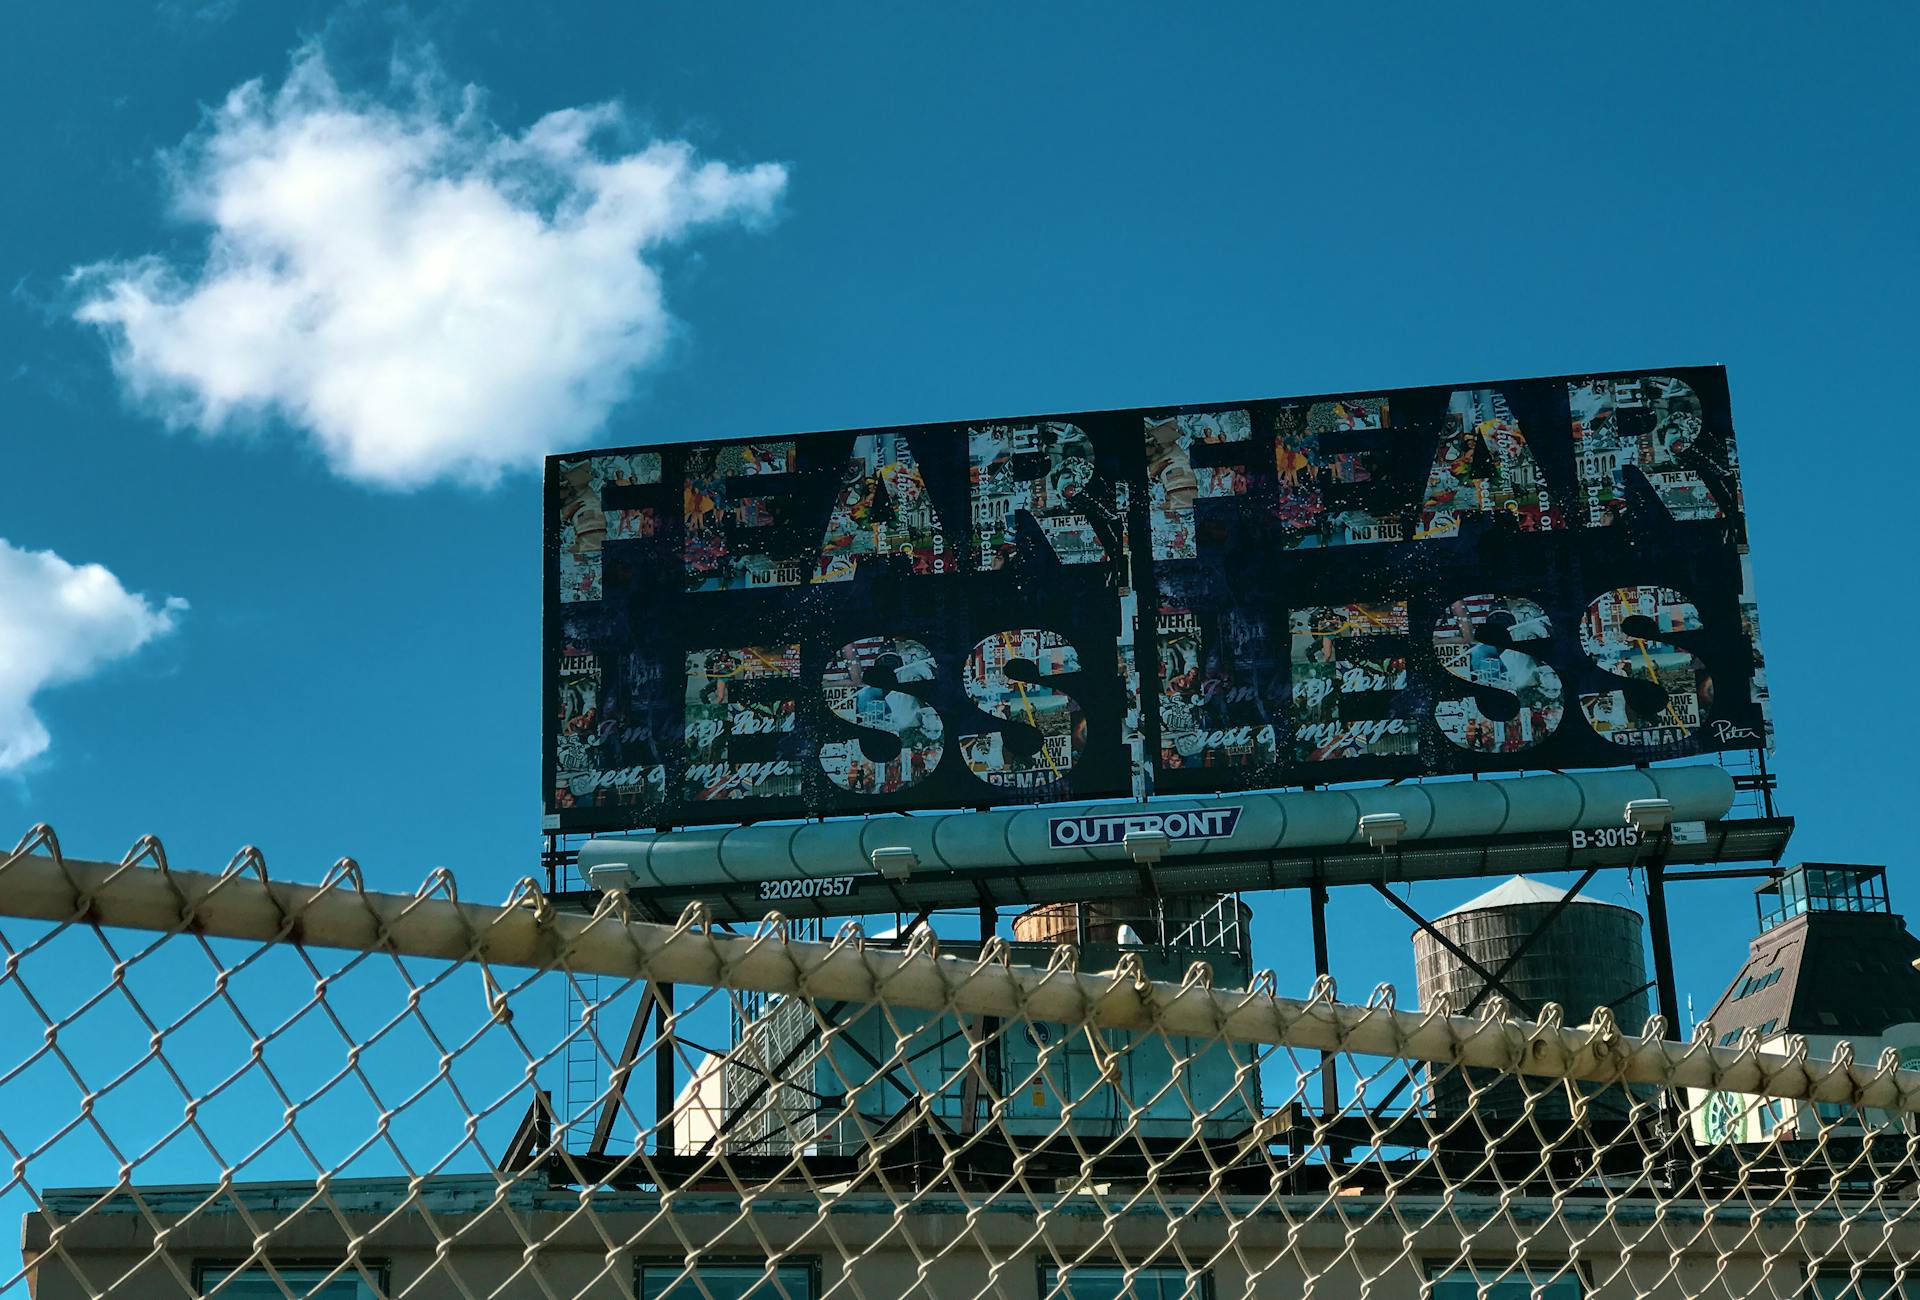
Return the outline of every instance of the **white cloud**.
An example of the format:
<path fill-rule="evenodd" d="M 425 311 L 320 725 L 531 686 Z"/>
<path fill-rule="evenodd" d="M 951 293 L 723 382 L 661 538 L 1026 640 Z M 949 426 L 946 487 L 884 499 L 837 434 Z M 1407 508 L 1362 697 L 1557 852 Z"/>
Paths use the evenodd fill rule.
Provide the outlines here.
<path fill-rule="evenodd" d="M 52 552 L 20 550 L 0 538 L 0 772 L 15 770 L 49 748 L 50 736 L 32 707 L 36 695 L 46 688 L 82 679 L 172 630 L 187 602 L 172 597 L 156 606 L 140 595 L 129 593 L 109 570 L 97 564 L 73 565 Z"/>
<path fill-rule="evenodd" d="M 395 73 L 397 107 L 343 91 L 316 49 L 300 51 L 285 84 L 271 93 L 257 80 L 234 90 L 198 133 L 167 158 L 179 217 L 209 230 L 203 264 L 184 271 L 158 256 L 82 267 L 73 274 L 84 298 L 76 316 L 107 331 L 117 372 L 131 395 L 175 425 L 223 432 L 277 416 L 311 436 L 336 472 L 363 483 L 404 489 L 444 478 L 483 485 L 551 450 L 588 442 L 643 369 L 658 359 L 672 328 L 653 254 L 703 225 L 770 219 L 787 177 L 775 163 L 739 169 L 700 160 L 685 142 L 655 142 L 628 153 L 606 143 L 627 134 L 622 110 L 609 104 L 553 112 L 515 136 L 486 121 L 477 90 L 445 94 L 433 72 Z"/>

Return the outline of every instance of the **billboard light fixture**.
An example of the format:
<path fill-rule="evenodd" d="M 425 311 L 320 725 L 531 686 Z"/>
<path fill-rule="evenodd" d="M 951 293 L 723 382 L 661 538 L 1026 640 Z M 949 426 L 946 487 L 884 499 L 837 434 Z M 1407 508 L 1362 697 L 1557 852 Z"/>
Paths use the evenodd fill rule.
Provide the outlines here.
<path fill-rule="evenodd" d="M 1163 858 L 1171 843 L 1170 837 L 1164 831 L 1135 830 L 1124 833 L 1123 845 L 1129 857 L 1136 863 L 1149 865 L 1157 862 Z"/>
<path fill-rule="evenodd" d="M 1673 805 L 1669 800 L 1662 798 L 1642 798 L 1628 801 L 1625 806 L 1624 821 L 1642 834 L 1656 834 L 1664 830 L 1672 821 Z"/>
<path fill-rule="evenodd" d="M 1361 815 L 1357 827 L 1369 845 L 1383 851 L 1397 844 L 1403 837 L 1407 828 L 1406 818 L 1402 814 L 1390 812 L 1378 812 Z"/>
<path fill-rule="evenodd" d="M 595 864 L 589 867 L 587 873 L 588 882 L 591 887 L 604 893 L 623 892 L 632 888 L 636 882 L 632 869 L 625 863 L 611 862 Z"/>
<path fill-rule="evenodd" d="M 886 880 L 905 880 L 920 864 L 917 852 L 910 847 L 893 846 L 876 848 L 869 853 L 869 860 L 874 870 Z"/>

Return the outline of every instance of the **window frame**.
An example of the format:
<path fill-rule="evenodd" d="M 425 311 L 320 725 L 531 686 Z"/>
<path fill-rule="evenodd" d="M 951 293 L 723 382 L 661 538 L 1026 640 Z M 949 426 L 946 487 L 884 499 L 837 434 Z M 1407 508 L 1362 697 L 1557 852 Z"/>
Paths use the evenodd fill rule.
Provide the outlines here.
<path fill-rule="evenodd" d="M 1864 1271 L 1868 1278 L 1885 1277 L 1889 1288 L 1879 1294 L 1887 1300 L 1920 1300 L 1920 1264 L 1909 1269 L 1905 1278 L 1901 1278 L 1897 1267 L 1892 1261 L 1883 1266 L 1878 1266 Z M 1802 1263 L 1803 1283 L 1801 1293 L 1803 1300 L 1819 1300 L 1813 1265 Z M 1848 1268 L 1830 1270 L 1829 1275 L 1839 1277 L 1850 1285 L 1852 1280 L 1847 1277 Z"/>
<path fill-rule="evenodd" d="M 1520 1261 L 1509 1257 L 1474 1256 L 1464 1261 L 1454 1258 L 1428 1257 L 1422 1260 L 1423 1272 L 1420 1294 L 1423 1300 L 1431 1300 L 1433 1284 L 1455 1270 L 1503 1272 Z M 1585 1259 L 1540 1259 L 1534 1270 L 1547 1264 L 1571 1263 L 1571 1269 L 1561 1270 L 1561 1276 L 1572 1275 L 1579 1283 L 1579 1300 L 1588 1300 L 1594 1290 L 1590 1262 Z M 1507 1279 L 1528 1286 L 1522 1274 Z"/>
<path fill-rule="evenodd" d="M 701 1257 L 694 1265 L 695 1271 L 704 1266 L 721 1267 L 759 1267 L 764 1272 L 771 1268 L 799 1268 L 806 1270 L 808 1293 L 806 1300 L 818 1300 L 822 1293 L 822 1268 L 820 1256 L 814 1255 L 785 1257 L 776 1265 L 765 1256 L 749 1255 L 717 1255 Z M 649 1268 L 669 1268 L 679 1272 L 685 1270 L 689 1261 L 685 1255 L 637 1255 L 632 1259 L 634 1296 L 638 1298 L 644 1294 L 644 1271 Z M 770 1300 L 783 1300 L 777 1289 Z M 702 1299 L 696 1291 L 696 1300 Z"/>
<path fill-rule="evenodd" d="M 218 1257 L 196 1258 L 192 1261 L 192 1279 L 195 1295 L 205 1297 L 209 1290 L 205 1275 L 211 1270 L 227 1270 L 230 1274 L 251 1270 L 263 1270 L 270 1263 L 274 1270 L 309 1269 L 342 1270 L 339 1280 L 348 1279 L 364 1286 L 366 1280 L 361 1271 L 373 1277 L 377 1298 L 390 1294 L 391 1261 L 361 1259 L 357 1270 L 351 1262 L 335 1257 L 313 1256 L 297 1256 L 292 1258 L 267 1260 L 254 1257 Z"/>
<path fill-rule="evenodd" d="M 1189 1282 L 1187 1291 L 1190 1295 L 1197 1289 L 1199 1300 L 1216 1300 L 1214 1272 L 1210 1265 L 1193 1270 L 1177 1263 L 1147 1263 L 1139 1266 L 1141 1272 L 1153 1271 L 1176 1272 Z M 1083 1268 L 1127 1270 L 1128 1264 L 1117 1260 L 1079 1260 L 1064 1266 L 1044 1257 L 1036 1261 L 1037 1295 L 1043 1298 L 1064 1294 L 1050 1289 L 1048 1275 L 1050 1270 L 1063 1275 L 1072 1269 Z M 1199 1288 L 1191 1286 L 1191 1278 L 1199 1278 Z"/>

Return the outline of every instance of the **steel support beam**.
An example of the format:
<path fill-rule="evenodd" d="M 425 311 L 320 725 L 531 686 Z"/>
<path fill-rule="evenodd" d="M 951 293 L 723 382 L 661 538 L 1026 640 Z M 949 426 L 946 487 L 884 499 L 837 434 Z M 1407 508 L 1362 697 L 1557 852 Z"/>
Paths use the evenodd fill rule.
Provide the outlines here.
<path fill-rule="evenodd" d="M 1655 981 L 1650 980 L 1605 1004 L 1606 1009 L 1613 1010 L 1634 997 L 1655 988 Z"/>
<path fill-rule="evenodd" d="M 1372 888 L 1432 937 L 1482 979 L 1489 988 L 1495 988 L 1508 998 L 1515 1012 L 1531 1016 L 1537 1015 L 1537 1011 L 1501 982 L 1499 978 L 1467 953 L 1457 944 L 1381 883 L 1373 882 Z"/>
<path fill-rule="evenodd" d="M 1599 870 L 1598 866 L 1589 868 L 1548 912 L 1521 943 L 1513 950 L 1489 980 L 1462 1011 L 1461 1014 L 1472 1014 L 1491 992 L 1497 982 L 1503 987 L 1505 978 L 1533 944 L 1574 900 L 1592 880 Z"/>
<path fill-rule="evenodd" d="M 801 1037 L 755 1084 L 746 1097 L 727 1114 L 712 1136 L 708 1138 L 697 1153 L 697 1157 L 704 1157 L 744 1119 L 767 1091 L 779 1084 L 782 1072 L 786 1070 L 811 1046 L 819 1046 L 819 1039 L 809 1034 Z M 819 1012 L 820 1017 L 829 1021 L 846 1006 L 846 1002 L 834 1002 Z"/>
<path fill-rule="evenodd" d="M 674 1145 L 675 1064 L 670 1021 L 673 1015 L 674 991 L 672 983 L 658 983 L 654 989 L 655 1027 L 656 1151 L 664 1155 L 673 1153 Z"/>
<path fill-rule="evenodd" d="M 604 1153 L 624 1097 L 646 1028 L 653 1001 L 652 983 L 644 986 L 621 1052 L 610 1075 L 608 1094 L 595 1125 L 587 1153 L 598 1156 Z"/>
<path fill-rule="evenodd" d="M 1660 858 L 1658 854 L 1646 866 L 1649 937 L 1652 945 L 1659 1012 L 1666 1020 L 1668 1037 L 1678 1040 L 1684 1035 L 1679 1020 L 1677 988 L 1672 960 L 1671 943 L 1664 889 L 1664 872 Z"/>
<path fill-rule="evenodd" d="M 1716 870 L 1665 873 L 1663 877 L 1664 882 L 1757 878 L 1777 879 L 1785 873 L 1778 867 Z"/>
<path fill-rule="evenodd" d="M 1316 975 L 1330 975 L 1330 960 L 1325 911 L 1328 897 L 1324 884 L 1316 877 L 1310 888 L 1312 907 L 1312 934 Z M 1320 1054 L 1323 1113 L 1330 1118 L 1340 1110 L 1337 1078 L 1337 1057 L 1332 1053 L 1324 1051 Z"/>
<path fill-rule="evenodd" d="M 1585 872 L 1488 979 L 1460 1014 L 1472 1014 L 1497 985 L 1505 989 L 1504 979 L 1531 946 L 1592 880 L 1599 868 L 1594 866 Z M 1379 1117 L 1414 1079 L 1410 1073 L 1400 1079 L 1388 1093 L 1370 1112 L 1375 1117 Z M 1423 922 L 1423 926 L 1440 939 L 1438 932 Z M 1388 895 L 1397 903 L 1397 896 Z"/>
<path fill-rule="evenodd" d="M 509 1143 L 498 1167 L 504 1171 L 517 1171 L 531 1166 L 539 1155 L 551 1145 L 553 1125 L 551 1091 L 538 1090 Z"/>

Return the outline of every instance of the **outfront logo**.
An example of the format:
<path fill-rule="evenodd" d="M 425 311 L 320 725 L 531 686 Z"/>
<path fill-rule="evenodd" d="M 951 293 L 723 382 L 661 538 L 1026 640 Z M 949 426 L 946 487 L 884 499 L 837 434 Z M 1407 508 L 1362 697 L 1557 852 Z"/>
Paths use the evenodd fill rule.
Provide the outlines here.
<path fill-rule="evenodd" d="M 1237 805 L 1201 810 L 1184 810 L 1159 813 L 1094 814 L 1049 819 L 1049 843 L 1052 848 L 1086 847 L 1121 844 L 1129 832 L 1160 832 L 1174 841 L 1226 837 L 1233 833 L 1243 808 Z"/>

